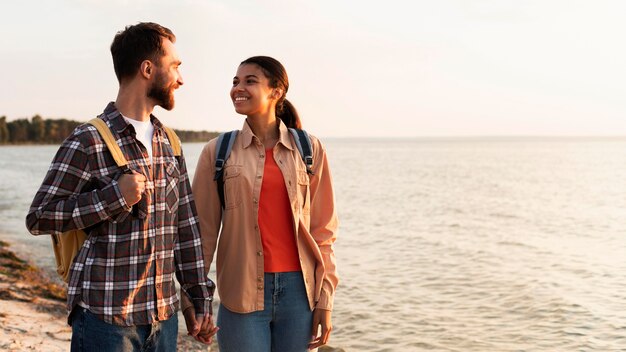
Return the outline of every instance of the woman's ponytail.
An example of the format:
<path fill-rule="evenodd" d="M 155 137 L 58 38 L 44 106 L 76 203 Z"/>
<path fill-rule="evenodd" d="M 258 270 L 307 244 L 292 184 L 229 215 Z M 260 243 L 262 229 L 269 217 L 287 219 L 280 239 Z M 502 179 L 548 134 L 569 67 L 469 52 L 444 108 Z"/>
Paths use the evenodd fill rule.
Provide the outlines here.
<path fill-rule="evenodd" d="M 293 128 L 300 129 L 302 128 L 301 119 L 300 121 L 299 115 L 295 107 L 286 99 L 284 99 L 278 103 L 281 105 L 277 105 L 277 110 L 276 114 L 279 119 L 289 128 Z"/>

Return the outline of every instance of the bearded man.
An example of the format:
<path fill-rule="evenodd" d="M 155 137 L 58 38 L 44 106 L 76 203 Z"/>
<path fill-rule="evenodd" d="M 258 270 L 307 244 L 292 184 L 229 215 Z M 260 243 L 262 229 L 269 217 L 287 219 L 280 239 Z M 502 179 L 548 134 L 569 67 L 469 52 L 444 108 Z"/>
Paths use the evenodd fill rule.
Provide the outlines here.
<path fill-rule="evenodd" d="M 60 147 L 33 201 L 26 219 L 27 228 L 34 235 L 61 235 L 68 230 L 83 229 L 88 236 L 70 267 L 67 298 L 68 322 L 72 327 L 71 351 L 176 351 L 179 303 L 174 277 L 179 281 L 183 292 L 189 296 L 195 308 L 196 320 L 189 333 L 196 337 L 201 330 L 206 343 L 214 333 L 211 307 L 214 285 L 207 277 L 204 267 L 198 221 L 185 162 L 183 155 L 176 156 L 172 147 L 177 141 L 170 140 L 161 123 L 152 113 L 156 104 L 170 111 L 174 106 L 174 91 L 184 83 L 179 70 L 181 61 L 174 46 L 175 37 L 172 31 L 155 23 L 138 23 L 117 33 L 111 46 L 114 68 L 119 84 L 118 96 L 98 117 L 106 123 L 128 162 L 128 169 L 121 171 L 95 126 L 84 124 L 76 128 Z"/>

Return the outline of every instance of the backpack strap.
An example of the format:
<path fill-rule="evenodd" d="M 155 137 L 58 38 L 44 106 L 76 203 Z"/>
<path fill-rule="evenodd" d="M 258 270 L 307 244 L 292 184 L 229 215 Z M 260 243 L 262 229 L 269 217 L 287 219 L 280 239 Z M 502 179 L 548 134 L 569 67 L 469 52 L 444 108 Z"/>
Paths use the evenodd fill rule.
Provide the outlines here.
<path fill-rule="evenodd" d="M 216 148 L 215 171 L 214 180 L 217 182 L 218 192 L 222 208 L 223 209 L 225 208 L 224 187 L 223 171 L 225 164 L 229 157 L 232 150 L 233 145 L 238 133 L 238 130 L 234 130 L 232 131 L 223 133 L 218 136 Z"/>
<path fill-rule="evenodd" d="M 313 165 L 313 153 L 310 138 L 308 134 L 305 130 L 293 128 L 289 128 L 289 130 L 293 136 L 296 144 L 307 170 L 307 174 L 314 175 L 314 173 L 312 169 Z"/>
<path fill-rule="evenodd" d="M 94 118 L 87 122 L 96 128 L 103 139 L 115 161 L 118 166 L 126 171 L 129 170 L 127 160 L 123 154 L 120 148 L 117 144 L 114 137 L 109 128 L 104 121 L 98 118 Z"/>
<path fill-rule="evenodd" d="M 166 133 L 174 153 L 174 156 L 178 157 L 181 156 L 181 143 L 179 138 L 173 129 L 170 128 L 166 126 L 163 126 L 163 128 Z"/>

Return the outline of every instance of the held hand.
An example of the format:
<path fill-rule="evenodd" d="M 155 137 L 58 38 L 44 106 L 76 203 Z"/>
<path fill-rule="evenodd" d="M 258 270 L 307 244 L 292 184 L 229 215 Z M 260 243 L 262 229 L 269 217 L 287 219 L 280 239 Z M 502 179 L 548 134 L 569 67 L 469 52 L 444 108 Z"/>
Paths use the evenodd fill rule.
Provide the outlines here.
<path fill-rule="evenodd" d="M 213 336 L 216 334 L 219 328 L 214 326 L 212 316 L 210 315 L 200 316 L 196 316 L 194 308 L 190 307 L 183 312 L 188 332 L 188 335 L 193 336 L 196 340 L 205 344 L 209 344 L 212 343 Z"/>
<path fill-rule="evenodd" d="M 195 311 L 193 307 L 188 307 L 183 313 L 188 333 L 188 335 L 192 336 L 196 336 L 200 330 L 200 323 L 196 322 Z"/>
<path fill-rule="evenodd" d="M 200 330 L 195 339 L 200 342 L 208 345 L 212 343 L 213 337 L 219 329 L 219 327 L 215 326 L 213 322 L 212 316 L 207 314 L 203 317 L 201 326 Z M 196 320 L 198 321 L 201 319 L 199 315 Z"/>
<path fill-rule="evenodd" d="M 131 206 L 139 202 L 141 198 L 142 194 L 145 190 L 145 183 L 146 179 L 144 175 L 143 175 L 134 171 L 132 174 L 122 174 L 118 180 L 119 187 L 123 197 L 127 204 Z"/>
<path fill-rule="evenodd" d="M 311 332 L 312 339 L 308 347 L 311 351 L 312 350 L 319 347 L 325 345 L 328 341 L 330 334 L 332 330 L 331 315 L 331 310 L 318 309 L 316 308 L 313 313 L 313 319 L 312 334 Z M 318 335 L 318 328 L 321 327 L 321 331 Z"/>

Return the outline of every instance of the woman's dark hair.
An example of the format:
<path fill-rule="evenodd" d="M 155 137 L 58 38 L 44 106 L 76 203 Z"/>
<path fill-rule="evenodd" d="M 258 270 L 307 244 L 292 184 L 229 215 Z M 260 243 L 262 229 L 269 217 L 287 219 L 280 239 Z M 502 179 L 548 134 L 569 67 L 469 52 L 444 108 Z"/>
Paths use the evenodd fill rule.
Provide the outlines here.
<path fill-rule="evenodd" d="M 164 53 L 162 46 L 162 40 L 167 39 L 174 43 L 176 39 L 175 36 L 171 30 L 158 24 L 150 22 L 143 22 L 135 25 L 127 26 L 124 30 L 117 33 L 110 48 L 113 60 L 114 68 L 119 83 L 126 78 L 132 78 L 140 68 L 141 63 L 145 60 L 152 60 L 156 66 L 160 65 L 158 60 Z"/>
<path fill-rule="evenodd" d="M 289 80 L 285 68 L 280 62 L 273 58 L 266 56 L 254 56 L 242 61 L 240 65 L 249 64 L 255 64 L 261 69 L 269 81 L 269 86 L 272 88 L 279 88 L 283 90 L 283 94 L 276 104 L 276 116 L 283 121 L 287 127 L 301 129 L 302 127 L 301 121 L 296 109 L 285 97 L 289 87 Z"/>

